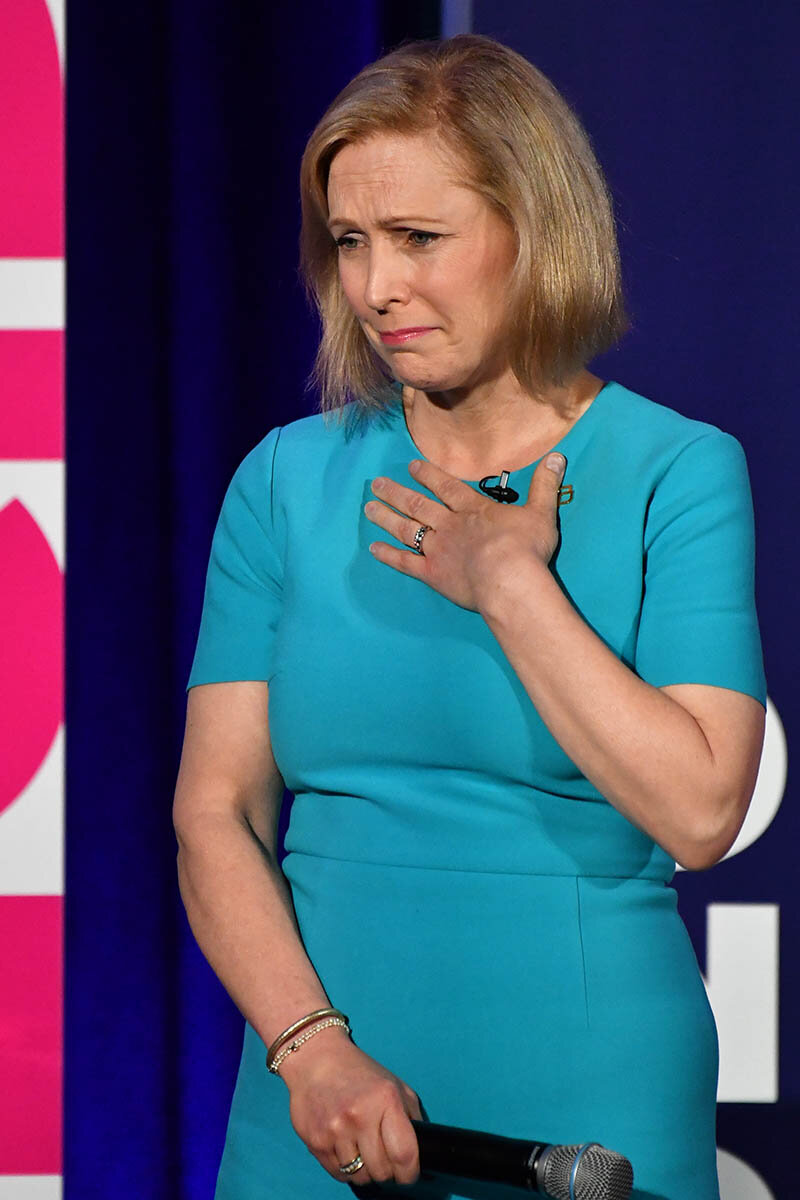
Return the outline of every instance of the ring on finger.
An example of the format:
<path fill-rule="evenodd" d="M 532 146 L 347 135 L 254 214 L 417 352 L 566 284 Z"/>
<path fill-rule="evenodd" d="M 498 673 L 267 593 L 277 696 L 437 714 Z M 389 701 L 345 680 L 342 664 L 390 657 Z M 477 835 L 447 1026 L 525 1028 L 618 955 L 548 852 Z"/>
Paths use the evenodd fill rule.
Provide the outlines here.
<path fill-rule="evenodd" d="M 360 1154 L 357 1154 L 355 1158 L 346 1164 L 339 1164 L 339 1171 L 346 1175 L 351 1175 L 363 1168 L 364 1164 L 363 1160 Z"/>
<path fill-rule="evenodd" d="M 418 527 L 415 533 L 412 548 L 424 557 L 424 551 L 422 547 L 422 541 L 426 533 L 432 529 L 430 525 L 423 524 Z"/>

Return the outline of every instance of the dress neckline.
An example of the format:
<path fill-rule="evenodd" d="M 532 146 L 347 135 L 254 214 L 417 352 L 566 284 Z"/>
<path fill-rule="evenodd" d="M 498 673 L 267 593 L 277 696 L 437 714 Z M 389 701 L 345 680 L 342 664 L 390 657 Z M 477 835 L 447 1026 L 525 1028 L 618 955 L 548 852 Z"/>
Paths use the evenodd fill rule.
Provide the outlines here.
<path fill-rule="evenodd" d="M 563 452 L 569 461 L 569 450 L 578 448 L 575 443 L 583 444 L 610 392 L 616 385 L 615 380 L 606 380 L 589 405 L 563 435 L 546 453 L 556 450 Z M 405 441 L 412 456 L 425 461 L 429 461 L 416 444 L 409 430 L 402 398 L 402 388 L 398 386 L 396 406 L 399 430 Z M 543 456 L 530 463 L 509 471 L 509 480 L 519 479 L 528 473 L 532 474 Z M 477 488 L 479 484 L 479 480 L 463 479 L 463 481 Z M 498 473 L 506 468 L 500 464 Z"/>

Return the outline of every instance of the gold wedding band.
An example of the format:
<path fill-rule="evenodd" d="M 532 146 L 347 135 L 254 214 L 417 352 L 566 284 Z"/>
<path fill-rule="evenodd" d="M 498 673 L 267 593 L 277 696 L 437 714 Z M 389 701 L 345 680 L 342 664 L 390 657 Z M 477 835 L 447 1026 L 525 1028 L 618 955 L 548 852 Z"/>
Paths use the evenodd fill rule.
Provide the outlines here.
<path fill-rule="evenodd" d="M 350 1162 L 344 1165 L 340 1164 L 339 1171 L 345 1175 L 349 1175 L 353 1174 L 359 1170 L 365 1165 L 360 1154 L 359 1154 Z"/>

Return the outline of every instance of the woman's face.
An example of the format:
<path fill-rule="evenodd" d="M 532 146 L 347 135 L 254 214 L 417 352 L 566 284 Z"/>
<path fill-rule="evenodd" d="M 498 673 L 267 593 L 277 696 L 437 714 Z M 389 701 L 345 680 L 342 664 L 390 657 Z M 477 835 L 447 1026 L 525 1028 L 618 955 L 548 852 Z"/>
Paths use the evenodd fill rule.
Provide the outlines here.
<path fill-rule="evenodd" d="M 411 387 L 433 392 L 472 387 L 498 376 L 507 366 L 503 332 L 507 314 L 507 283 L 516 253 L 516 238 L 507 224 L 480 195 L 457 181 L 467 176 L 454 157 L 433 135 L 380 135 L 339 150 L 331 164 L 328 189 L 329 225 L 338 245 L 338 265 L 343 290 L 371 345 L 388 364 L 396 378 Z"/>

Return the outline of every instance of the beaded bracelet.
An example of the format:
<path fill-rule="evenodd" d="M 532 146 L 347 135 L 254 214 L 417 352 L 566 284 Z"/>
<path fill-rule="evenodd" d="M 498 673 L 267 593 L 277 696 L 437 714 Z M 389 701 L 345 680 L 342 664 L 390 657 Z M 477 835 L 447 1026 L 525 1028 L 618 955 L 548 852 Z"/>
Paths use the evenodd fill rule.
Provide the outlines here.
<path fill-rule="evenodd" d="M 330 1007 L 314 1011 L 295 1022 L 280 1034 L 273 1042 L 269 1048 L 266 1060 L 267 1067 L 271 1069 L 272 1063 L 276 1055 L 285 1042 L 289 1041 L 295 1033 L 325 1017 L 337 1017 L 349 1025 L 348 1018 L 339 1010 Z"/>
<path fill-rule="evenodd" d="M 268 1069 L 272 1072 L 277 1074 L 280 1066 L 287 1057 L 298 1049 L 302 1044 L 327 1027 L 336 1026 L 344 1027 L 350 1034 L 351 1030 L 347 1021 L 339 1017 L 331 1017 L 318 1023 L 283 1047 L 275 1057 Z"/>

